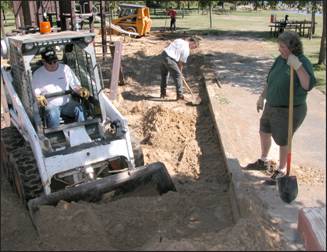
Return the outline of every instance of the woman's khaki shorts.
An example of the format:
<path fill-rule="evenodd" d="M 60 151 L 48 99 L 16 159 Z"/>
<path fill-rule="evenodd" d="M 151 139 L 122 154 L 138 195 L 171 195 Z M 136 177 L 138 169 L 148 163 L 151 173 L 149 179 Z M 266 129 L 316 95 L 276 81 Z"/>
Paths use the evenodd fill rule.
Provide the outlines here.
<path fill-rule="evenodd" d="M 271 133 L 273 138 L 277 145 L 282 146 L 287 146 L 288 130 L 288 108 L 284 107 L 271 107 L 266 103 L 262 116 L 260 120 L 260 131 L 264 133 Z M 304 105 L 295 106 L 293 110 L 293 134 L 300 126 L 304 120 L 307 112 L 307 104 L 302 104 Z"/>

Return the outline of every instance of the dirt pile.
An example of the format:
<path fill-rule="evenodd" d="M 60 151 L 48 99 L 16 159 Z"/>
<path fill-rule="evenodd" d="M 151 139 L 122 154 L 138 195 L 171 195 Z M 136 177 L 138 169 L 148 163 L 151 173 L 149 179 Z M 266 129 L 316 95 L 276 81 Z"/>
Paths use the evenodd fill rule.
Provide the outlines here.
<path fill-rule="evenodd" d="M 173 111 L 159 105 L 151 108 L 145 114 L 143 122 L 143 131 L 144 139 L 141 143 L 148 145 L 146 148 L 151 147 L 155 150 L 156 154 L 160 154 L 161 159 L 169 162 L 169 166 L 175 174 L 177 173 L 181 175 L 190 176 L 194 178 L 198 178 L 199 172 L 199 163 L 198 159 L 201 154 L 198 144 L 195 140 L 195 121 L 193 116 Z M 149 157 L 152 153 L 148 153 L 148 159 Z"/>
<path fill-rule="evenodd" d="M 307 167 L 303 166 L 292 165 L 292 172 L 291 170 L 292 175 L 296 176 L 298 180 L 299 183 L 304 184 L 322 184 L 325 182 L 326 178 L 326 177 L 322 170 L 315 168 L 311 167 Z"/>

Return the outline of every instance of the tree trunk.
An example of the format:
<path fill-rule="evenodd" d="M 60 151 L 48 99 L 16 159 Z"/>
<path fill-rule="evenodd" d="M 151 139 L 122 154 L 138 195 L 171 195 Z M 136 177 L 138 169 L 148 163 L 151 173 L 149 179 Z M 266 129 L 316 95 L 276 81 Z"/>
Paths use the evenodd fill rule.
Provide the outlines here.
<path fill-rule="evenodd" d="M 318 65 L 322 64 L 323 62 L 326 66 L 326 1 L 323 1 L 323 25 L 321 41 L 319 57 L 318 61 Z"/>
<path fill-rule="evenodd" d="M 312 7 L 311 14 L 312 12 L 311 19 L 311 34 L 314 35 L 315 33 L 315 14 L 317 9 L 316 2 L 317 1 L 313 1 L 312 3 Z"/>
<path fill-rule="evenodd" d="M 212 5 L 210 0 L 209 3 L 209 9 L 210 23 L 210 29 L 212 29 Z"/>
<path fill-rule="evenodd" d="M 4 30 L 5 17 L 3 9 L 1 9 L 1 38 L 5 37 L 5 28 Z"/>

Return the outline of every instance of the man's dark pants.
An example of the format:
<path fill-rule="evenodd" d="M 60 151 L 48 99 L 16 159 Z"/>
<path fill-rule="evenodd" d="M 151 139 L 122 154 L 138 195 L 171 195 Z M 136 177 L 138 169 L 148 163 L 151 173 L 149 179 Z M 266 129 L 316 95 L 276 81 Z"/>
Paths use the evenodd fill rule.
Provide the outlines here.
<path fill-rule="evenodd" d="M 173 30 L 176 31 L 176 18 L 174 17 L 172 17 L 170 23 L 170 30 L 173 31 Z"/>
<path fill-rule="evenodd" d="M 168 81 L 169 73 L 170 73 L 173 79 L 176 86 L 176 92 L 178 96 L 184 95 L 183 94 L 183 86 L 182 75 L 180 70 L 176 61 L 170 57 L 169 57 L 165 51 L 161 54 L 161 63 L 160 67 L 161 73 L 161 94 L 166 94 L 166 89 Z"/>

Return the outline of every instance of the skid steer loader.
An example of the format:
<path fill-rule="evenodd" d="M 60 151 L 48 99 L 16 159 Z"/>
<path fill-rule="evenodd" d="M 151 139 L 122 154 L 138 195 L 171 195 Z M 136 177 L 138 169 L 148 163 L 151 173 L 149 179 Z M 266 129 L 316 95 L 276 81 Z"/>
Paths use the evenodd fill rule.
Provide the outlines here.
<path fill-rule="evenodd" d="M 119 27 L 120 29 L 132 33 L 130 34 L 139 37 L 144 36 L 150 33 L 151 28 L 152 24 L 152 21 L 150 17 L 150 9 L 144 5 L 130 4 L 119 4 L 119 10 L 118 17 L 112 20 L 112 24 L 109 27 L 109 32 L 115 33 L 121 33 L 123 32 L 116 28 Z"/>
<path fill-rule="evenodd" d="M 160 194 L 176 189 L 163 163 L 159 162 L 144 165 L 142 150 L 132 141 L 127 121 L 110 101 L 104 92 L 100 65 L 96 63 L 95 50 L 93 43 L 95 34 L 87 32 L 73 31 L 64 32 L 43 34 L 36 33 L 7 37 L 7 42 L 0 44 L 8 46 L 1 51 L 8 53 L 9 66 L 1 66 L 1 71 L 4 94 L 2 100 L 3 106 L 10 116 L 11 126 L 1 130 L 1 163 L 2 171 L 16 191 L 21 199 L 28 207 L 32 216 L 40 205 L 48 204 L 54 205 L 60 201 L 99 200 L 104 193 L 121 189 L 125 190 L 147 182 L 155 183 Z M 59 127 L 48 128 L 44 119 L 44 114 L 37 104 L 31 84 L 32 74 L 41 64 L 41 53 L 48 46 L 56 49 L 59 61 L 69 65 L 79 79 L 82 86 L 88 89 L 91 95 L 87 101 L 80 100 L 87 118 L 84 122 L 73 122 L 63 118 Z M 70 95 L 70 90 L 51 94 L 46 97 Z"/>

